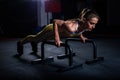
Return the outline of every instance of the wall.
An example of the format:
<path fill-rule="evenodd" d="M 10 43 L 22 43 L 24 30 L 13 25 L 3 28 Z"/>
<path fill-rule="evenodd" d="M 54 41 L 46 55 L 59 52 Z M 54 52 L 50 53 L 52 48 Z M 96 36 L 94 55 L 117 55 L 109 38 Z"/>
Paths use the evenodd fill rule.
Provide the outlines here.
<path fill-rule="evenodd" d="M 21 0 L 2 0 L 4 1 L 0 1 L 0 24 L 1 30 L 4 32 L 0 35 L 5 36 L 26 36 L 26 35 L 34 33 L 34 29 L 37 24 L 37 6 L 36 2 Z"/>
<path fill-rule="evenodd" d="M 38 0 L 37 3 L 37 8 L 38 16 L 37 14 L 38 18 L 38 26 L 40 26 L 41 27 L 50 23 L 50 20 L 52 16 L 50 12 L 46 13 L 48 12 L 45 12 L 45 1 L 48 1 L 46 0 Z"/>
<path fill-rule="evenodd" d="M 107 18 L 108 22 L 108 26 L 120 26 L 120 21 L 119 23 L 120 15 L 120 8 L 119 10 L 120 6 L 119 3 L 120 5 L 120 1 L 119 0 L 111 1 L 113 0 L 108 0 L 108 20 Z"/>

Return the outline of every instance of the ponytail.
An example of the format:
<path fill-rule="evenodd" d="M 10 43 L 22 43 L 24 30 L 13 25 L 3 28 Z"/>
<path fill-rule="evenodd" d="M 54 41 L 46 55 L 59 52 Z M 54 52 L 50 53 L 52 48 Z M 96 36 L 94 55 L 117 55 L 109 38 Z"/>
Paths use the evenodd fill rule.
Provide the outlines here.
<path fill-rule="evenodd" d="M 93 10 L 86 8 L 84 8 L 81 13 L 80 12 L 79 19 L 80 21 L 84 21 L 84 18 L 88 19 L 87 20 L 93 17 L 98 17 L 96 18 L 100 19 L 99 15 Z"/>
<path fill-rule="evenodd" d="M 84 17 L 87 21 L 88 20 L 92 18 L 95 17 L 99 19 L 100 19 L 99 15 L 94 11 L 90 9 L 86 8 L 84 8 L 81 12 L 78 18 L 74 19 L 70 19 L 73 20 L 79 21 L 77 22 L 80 24 L 84 23 Z"/>
<path fill-rule="evenodd" d="M 86 13 L 92 10 L 88 9 L 89 8 L 84 8 L 80 14 L 79 17 L 80 20 L 83 20 Z"/>

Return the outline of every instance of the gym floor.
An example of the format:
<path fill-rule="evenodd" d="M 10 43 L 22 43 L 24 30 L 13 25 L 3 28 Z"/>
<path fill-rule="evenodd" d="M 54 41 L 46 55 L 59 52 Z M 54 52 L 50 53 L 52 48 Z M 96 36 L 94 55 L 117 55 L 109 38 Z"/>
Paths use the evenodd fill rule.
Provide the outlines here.
<path fill-rule="evenodd" d="M 37 55 L 32 55 L 31 52 L 32 52 L 31 47 L 29 43 L 24 45 L 24 54 L 19 58 L 15 58 L 14 55 L 17 54 L 16 42 L 22 38 L 1 38 L 0 43 L 0 79 L 3 80 L 45 80 L 88 80 L 86 79 L 93 80 L 115 80 L 120 79 L 120 38 L 94 38 L 95 43 L 96 41 L 97 49 L 97 56 L 100 57 L 104 57 L 104 60 L 93 64 L 85 64 L 85 61 L 89 59 L 92 59 L 93 52 L 93 48 L 91 44 L 90 43 L 86 43 L 84 44 L 80 42 L 72 42 L 71 40 L 70 44 L 73 50 L 76 54 L 73 59 L 73 65 L 82 64 L 84 64 L 80 67 L 74 68 L 67 71 L 62 72 L 58 72 L 57 70 L 62 67 L 68 67 L 68 59 L 63 59 L 61 60 L 57 59 L 57 55 L 64 54 L 64 48 L 62 47 L 58 48 L 54 46 L 50 45 L 45 45 L 45 57 L 53 56 L 54 58 L 54 62 L 43 64 L 37 63 L 33 64 L 30 62 L 34 60 L 40 58 L 41 53 L 40 48 L 41 50 L 41 43 L 38 44 L 39 51 L 38 51 Z"/>

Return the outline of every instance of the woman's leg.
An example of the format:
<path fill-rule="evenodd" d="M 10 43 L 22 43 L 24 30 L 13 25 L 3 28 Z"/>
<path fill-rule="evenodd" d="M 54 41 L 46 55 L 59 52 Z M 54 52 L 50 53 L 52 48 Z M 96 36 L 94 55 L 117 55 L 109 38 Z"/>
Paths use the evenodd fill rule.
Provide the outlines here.
<path fill-rule="evenodd" d="M 19 53 L 18 56 L 21 56 L 23 53 L 23 45 L 26 43 L 34 41 L 34 39 L 35 35 L 29 35 L 27 36 L 21 40 L 17 42 L 17 52 Z"/>
<path fill-rule="evenodd" d="M 36 54 L 37 50 L 37 43 L 41 42 L 42 41 L 53 39 L 54 35 L 53 37 L 53 26 L 54 25 L 50 24 L 48 25 L 41 31 L 37 34 L 35 35 L 29 35 L 21 40 L 17 43 L 17 50 L 20 56 L 21 55 L 23 54 L 23 44 L 30 42 L 32 47 L 32 49 Z"/>
<path fill-rule="evenodd" d="M 52 37 L 54 37 L 53 33 L 54 35 L 53 28 L 53 24 L 50 24 L 46 26 L 42 31 L 37 34 L 35 38 L 36 42 L 47 41 L 45 40 L 55 39 Z"/>
<path fill-rule="evenodd" d="M 38 47 L 37 46 L 38 43 L 34 42 L 31 42 L 32 50 L 33 51 L 32 54 L 37 54 Z"/>

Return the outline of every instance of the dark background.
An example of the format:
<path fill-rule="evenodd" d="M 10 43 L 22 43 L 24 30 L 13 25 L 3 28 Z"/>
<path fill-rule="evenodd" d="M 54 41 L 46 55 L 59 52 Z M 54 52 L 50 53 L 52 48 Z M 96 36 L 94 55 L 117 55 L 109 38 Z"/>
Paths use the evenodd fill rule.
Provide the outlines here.
<path fill-rule="evenodd" d="M 0 25 L 2 28 L 3 34 L 1 35 L 10 37 L 13 36 L 20 36 L 29 34 L 33 34 L 34 29 L 37 24 L 37 6 L 36 2 L 29 1 L 19 0 L 2 0 L 4 1 L 0 1 Z"/>
<path fill-rule="evenodd" d="M 18 37 L 25 36 L 29 34 L 34 34 L 35 30 L 35 28 L 37 25 L 37 1 L 27 0 L 1 0 L 0 3 L 0 36 L 14 37 Z M 112 1 L 106 0 L 59 0 L 61 3 L 61 13 L 56 13 L 58 14 L 53 13 L 53 18 L 60 18 L 61 15 L 64 15 L 64 19 L 68 19 L 77 17 L 81 9 L 77 9 L 79 8 L 77 7 L 79 3 L 82 3 L 81 8 L 87 7 L 92 8 L 100 15 L 101 19 L 97 25 L 96 29 L 91 32 L 92 33 L 100 35 L 106 35 L 106 34 L 111 36 L 118 35 L 118 37 L 120 33 L 118 28 L 119 28 L 120 25 L 119 20 L 120 17 L 118 7 L 119 9 L 119 0 Z"/>
<path fill-rule="evenodd" d="M 104 61 L 89 65 L 85 64 L 85 61 L 91 58 L 93 58 L 93 49 L 92 45 L 88 43 L 84 44 L 77 42 L 71 41 L 70 44 L 71 47 L 76 54 L 73 63 L 77 64 L 81 63 L 84 65 L 81 67 L 75 68 L 68 71 L 66 71 L 62 73 L 57 72 L 56 70 L 64 66 L 67 67 L 68 63 L 68 59 L 65 59 L 61 60 L 57 59 L 57 56 L 65 53 L 63 48 L 57 48 L 56 46 L 50 45 L 46 45 L 45 48 L 45 57 L 53 56 L 54 57 L 54 61 L 53 63 L 44 65 L 45 64 L 31 64 L 31 61 L 34 60 L 41 58 L 41 43 L 38 44 L 38 54 L 36 55 L 31 54 L 32 50 L 30 44 L 25 44 L 24 47 L 24 54 L 19 58 L 14 57 L 17 53 L 17 47 L 16 43 L 21 39 L 18 37 L 23 37 L 29 34 L 35 34 L 35 29 L 38 24 L 37 23 L 37 4 L 36 0 L 0 0 L 0 80 L 120 80 L 120 49 L 119 51 L 120 45 L 120 38 L 112 38 L 105 37 L 109 35 L 110 37 L 117 36 L 117 37 L 120 35 L 119 26 L 120 28 L 120 23 L 119 21 L 120 17 L 119 12 L 120 14 L 119 7 L 119 0 L 60 0 L 61 2 L 61 9 L 62 9 L 61 13 L 52 13 L 53 15 L 53 19 L 56 18 L 60 18 L 64 16 L 64 19 L 76 18 L 81 10 L 77 6 L 94 8 L 101 18 L 100 22 L 97 25 L 95 29 L 91 33 L 91 34 L 106 36 L 102 38 L 101 37 L 93 38 L 95 42 L 97 45 L 97 56 L 100 57 L 104 57 Z M 82 6 L 77 4 L 82 3 Z"/>

